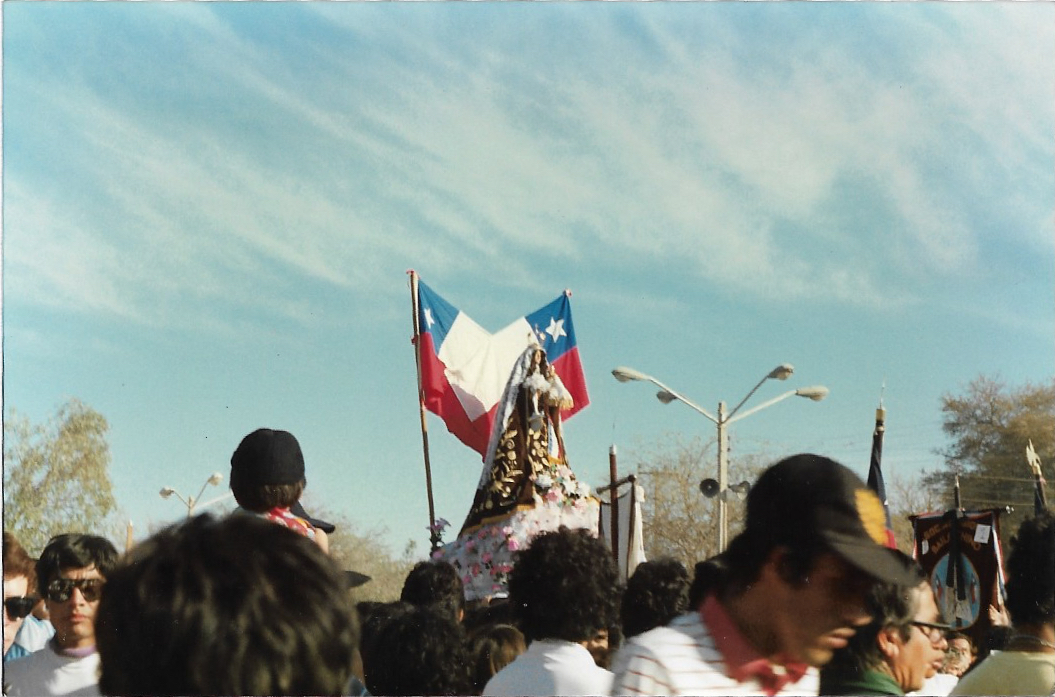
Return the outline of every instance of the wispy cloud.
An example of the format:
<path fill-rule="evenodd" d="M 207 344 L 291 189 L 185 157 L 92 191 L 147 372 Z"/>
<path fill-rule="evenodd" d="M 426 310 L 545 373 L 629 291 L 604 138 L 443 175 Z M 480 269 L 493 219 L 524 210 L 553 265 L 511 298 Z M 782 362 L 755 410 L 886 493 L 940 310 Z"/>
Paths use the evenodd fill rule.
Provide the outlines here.
<path fill-rule="evenodd" d="M 991 205 L 1020 225 L 1010 242 L 1052 248 L 1041 232 L 1052 211 L 1010 207 L 1005 199 L 1024 186 L 1051 187 L 1052 31 L 1013 9 L 899 8 L 912 22 L 885 8 L 870 8 L 801 40 L 786 35 L 767 50 L 726 11 L 621 8 L 607 15 L 563 10 L 553 56 L 516 42 L 494 7 L 480 12 L 500 29 L 452 45 L 449 34 L 469 32 L 467 9 L 423 8 L 421 19 L 405 8 L 364 12 L 354 7 L 310 8 L 280 47 L 255 38 L 235 11 L 205 6 L 164 11 L 168 28 L 155 38 L 186 53 L 180 67 L 147 65 L 158 85 L 140 93 L 100 78 L 106 64 L 89 64 L 79 81 L 59 72 L 9 98 L 6 107 L 23 119 L 44 103 L 69 130 L 68 144 L 91 169 L 60 174 L 65 179 L 89 178 L 99 198 L 79 207 L 39 181 L 54 174 L 32 157 L 32 142 L 7 158 L 8 267 L 23 299 L 150 321 L 165 321 L 165 308 L 190 299 L 220 307 L 266 301 L 295 315 L 304 309 L 287 291 L 300 280 L 373 293 L 397 267 L 421 263 L 450 276 L 465 266 L 500 269 L 501 283 L 537 285 L 540 270 L 605 254 L 615 265 L 687 269 L 703 283 L 763 298 L 825 298 L 873 308 L 915 302 L 912 283 L 886 284 L 891 271 L 904 279 L 969 275 L 982 263 L 991 232 L 978 228 L 975 212 Z M 890 51 L 893 40 L 863 19 L 875 11 L 908 50 Z M 9 72 L 32 74 L 32 55 L 7 57 Z M 182 86 L 195 108 L 170 98 Z M 873 64 L 876 51 L 890 53 L 887 65 Z M 195 101 L 214 94 L 210 110 Z"/>

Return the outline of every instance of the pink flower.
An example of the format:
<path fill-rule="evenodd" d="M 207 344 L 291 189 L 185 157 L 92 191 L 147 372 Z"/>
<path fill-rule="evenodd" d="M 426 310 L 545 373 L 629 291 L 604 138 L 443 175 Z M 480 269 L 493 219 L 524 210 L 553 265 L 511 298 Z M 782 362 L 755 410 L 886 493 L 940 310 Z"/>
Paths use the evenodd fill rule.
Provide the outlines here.
<path fill-rule="evenodd" d="M 492 561 L 493 556 L 490 552 L 486 552 L 481 555 L 481 561 L 486 564 Z"/>
<path fill-rule="evenodd" d="M 443 554 L 442 550 L 438 549 L 433 552 L 432 551 L 431 558 L 434 559 L 439 559 L 441 558 Z"/>
<path fill-rule="evenodd" d="M 514 538 L 510 538 L 507 542 L 507 548 L 511 551 L 517 551 L 520 546 L 519 542 Z"/>
<path fill-rule="evenodd" d="M 556 502 L 560 500 L 561 496 L 560 492 L 555 489 L 549 489 L 544 496 L 544 499 L 549 502 Z"/>
<path fill-rule="evenodd" d="M 472 574 L 472 575 L 476 576 L 480 574 L 481 572 L 481 568 L 480 564 L 473 564 L 470 570 Z"/>

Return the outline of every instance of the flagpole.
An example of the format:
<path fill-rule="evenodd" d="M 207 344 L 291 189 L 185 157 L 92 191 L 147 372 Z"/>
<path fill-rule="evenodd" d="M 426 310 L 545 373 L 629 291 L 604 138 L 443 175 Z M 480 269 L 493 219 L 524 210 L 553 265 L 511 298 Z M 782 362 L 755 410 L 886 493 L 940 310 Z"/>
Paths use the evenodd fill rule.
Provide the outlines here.
<path fill-rule="evenodd" d="M 619 545 L 620 541 L 619 532 L 619 512 L 617 476 L 617 456 L 616 445 L 613 443 L 610 447 L 609 455 L 610 475 L 610 479 L 611 489 L 609 490 L 611 506 L 611 533 L 613 557 L 618 569 L 619 566 Z"/>
<path fill-rule="evenodd" d="M 410 270 L 413 323 L 413 341 L 417 374 L 417 387 L 424 462 L 429 513 L 429 523 L 431 551 L 436 551 L 439 547 L 440 533 L 436 528 L 434 498 L 433 493 L 426 413 L 422 382 L 420 346 L 420 331 L 418 297 L 418 275 L 414 270 Z"/>

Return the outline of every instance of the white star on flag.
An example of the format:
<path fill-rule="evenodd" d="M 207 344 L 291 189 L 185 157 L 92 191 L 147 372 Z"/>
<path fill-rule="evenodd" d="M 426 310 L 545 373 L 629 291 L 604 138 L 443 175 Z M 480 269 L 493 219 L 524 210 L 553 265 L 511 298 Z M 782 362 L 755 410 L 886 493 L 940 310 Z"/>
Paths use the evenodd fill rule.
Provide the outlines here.
<path fill-rule="evenodd" d="M 557 320 L 551 318 L 550 323 L 545 332 L 550 335 L 555 343 L 562 336 L 567 336 L 563 328 L 564 319 Z"/>
<path fill-rule="evenodd" d="M 425 319 L 429 329 L 435 322 L 434 318 L 432 317 L 431 308 L 424 308 Z"/>

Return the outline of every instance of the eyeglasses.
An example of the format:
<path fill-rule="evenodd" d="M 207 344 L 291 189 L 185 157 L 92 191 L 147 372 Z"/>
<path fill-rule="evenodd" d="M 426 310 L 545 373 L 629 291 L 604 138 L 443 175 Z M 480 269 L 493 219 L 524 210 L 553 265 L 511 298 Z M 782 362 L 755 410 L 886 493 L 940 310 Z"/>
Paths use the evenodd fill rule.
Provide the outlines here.
<path fill-rule="evenodd" d="M 17 597 L 10 597 L 3 600 L 4 607 L 8 616 L 12 619 L 19 619 L 28 616 L 36 605 L 40 598 L 25 596 L 19 596 Z"/>
<path fill-rule="evenodd" d="M 911 624 L 920 629 L 923 634 L 928 638 L 931 643 L 936 644 L 940 642 L 944 637 L 945 632 L 952 629 L 951 625 L 918 621 L 912 621 Z"/>
<path fill-rule="evenodd" d="M 86 602 L 93 602 L 99 599 L 105 582 L 103 579 L 76 579 L 58 578 L 51 581 L 46 588 L 46 598 L 53 602 L 65 602 L 71 598 L 74 587 L 79 589 Z"/>

